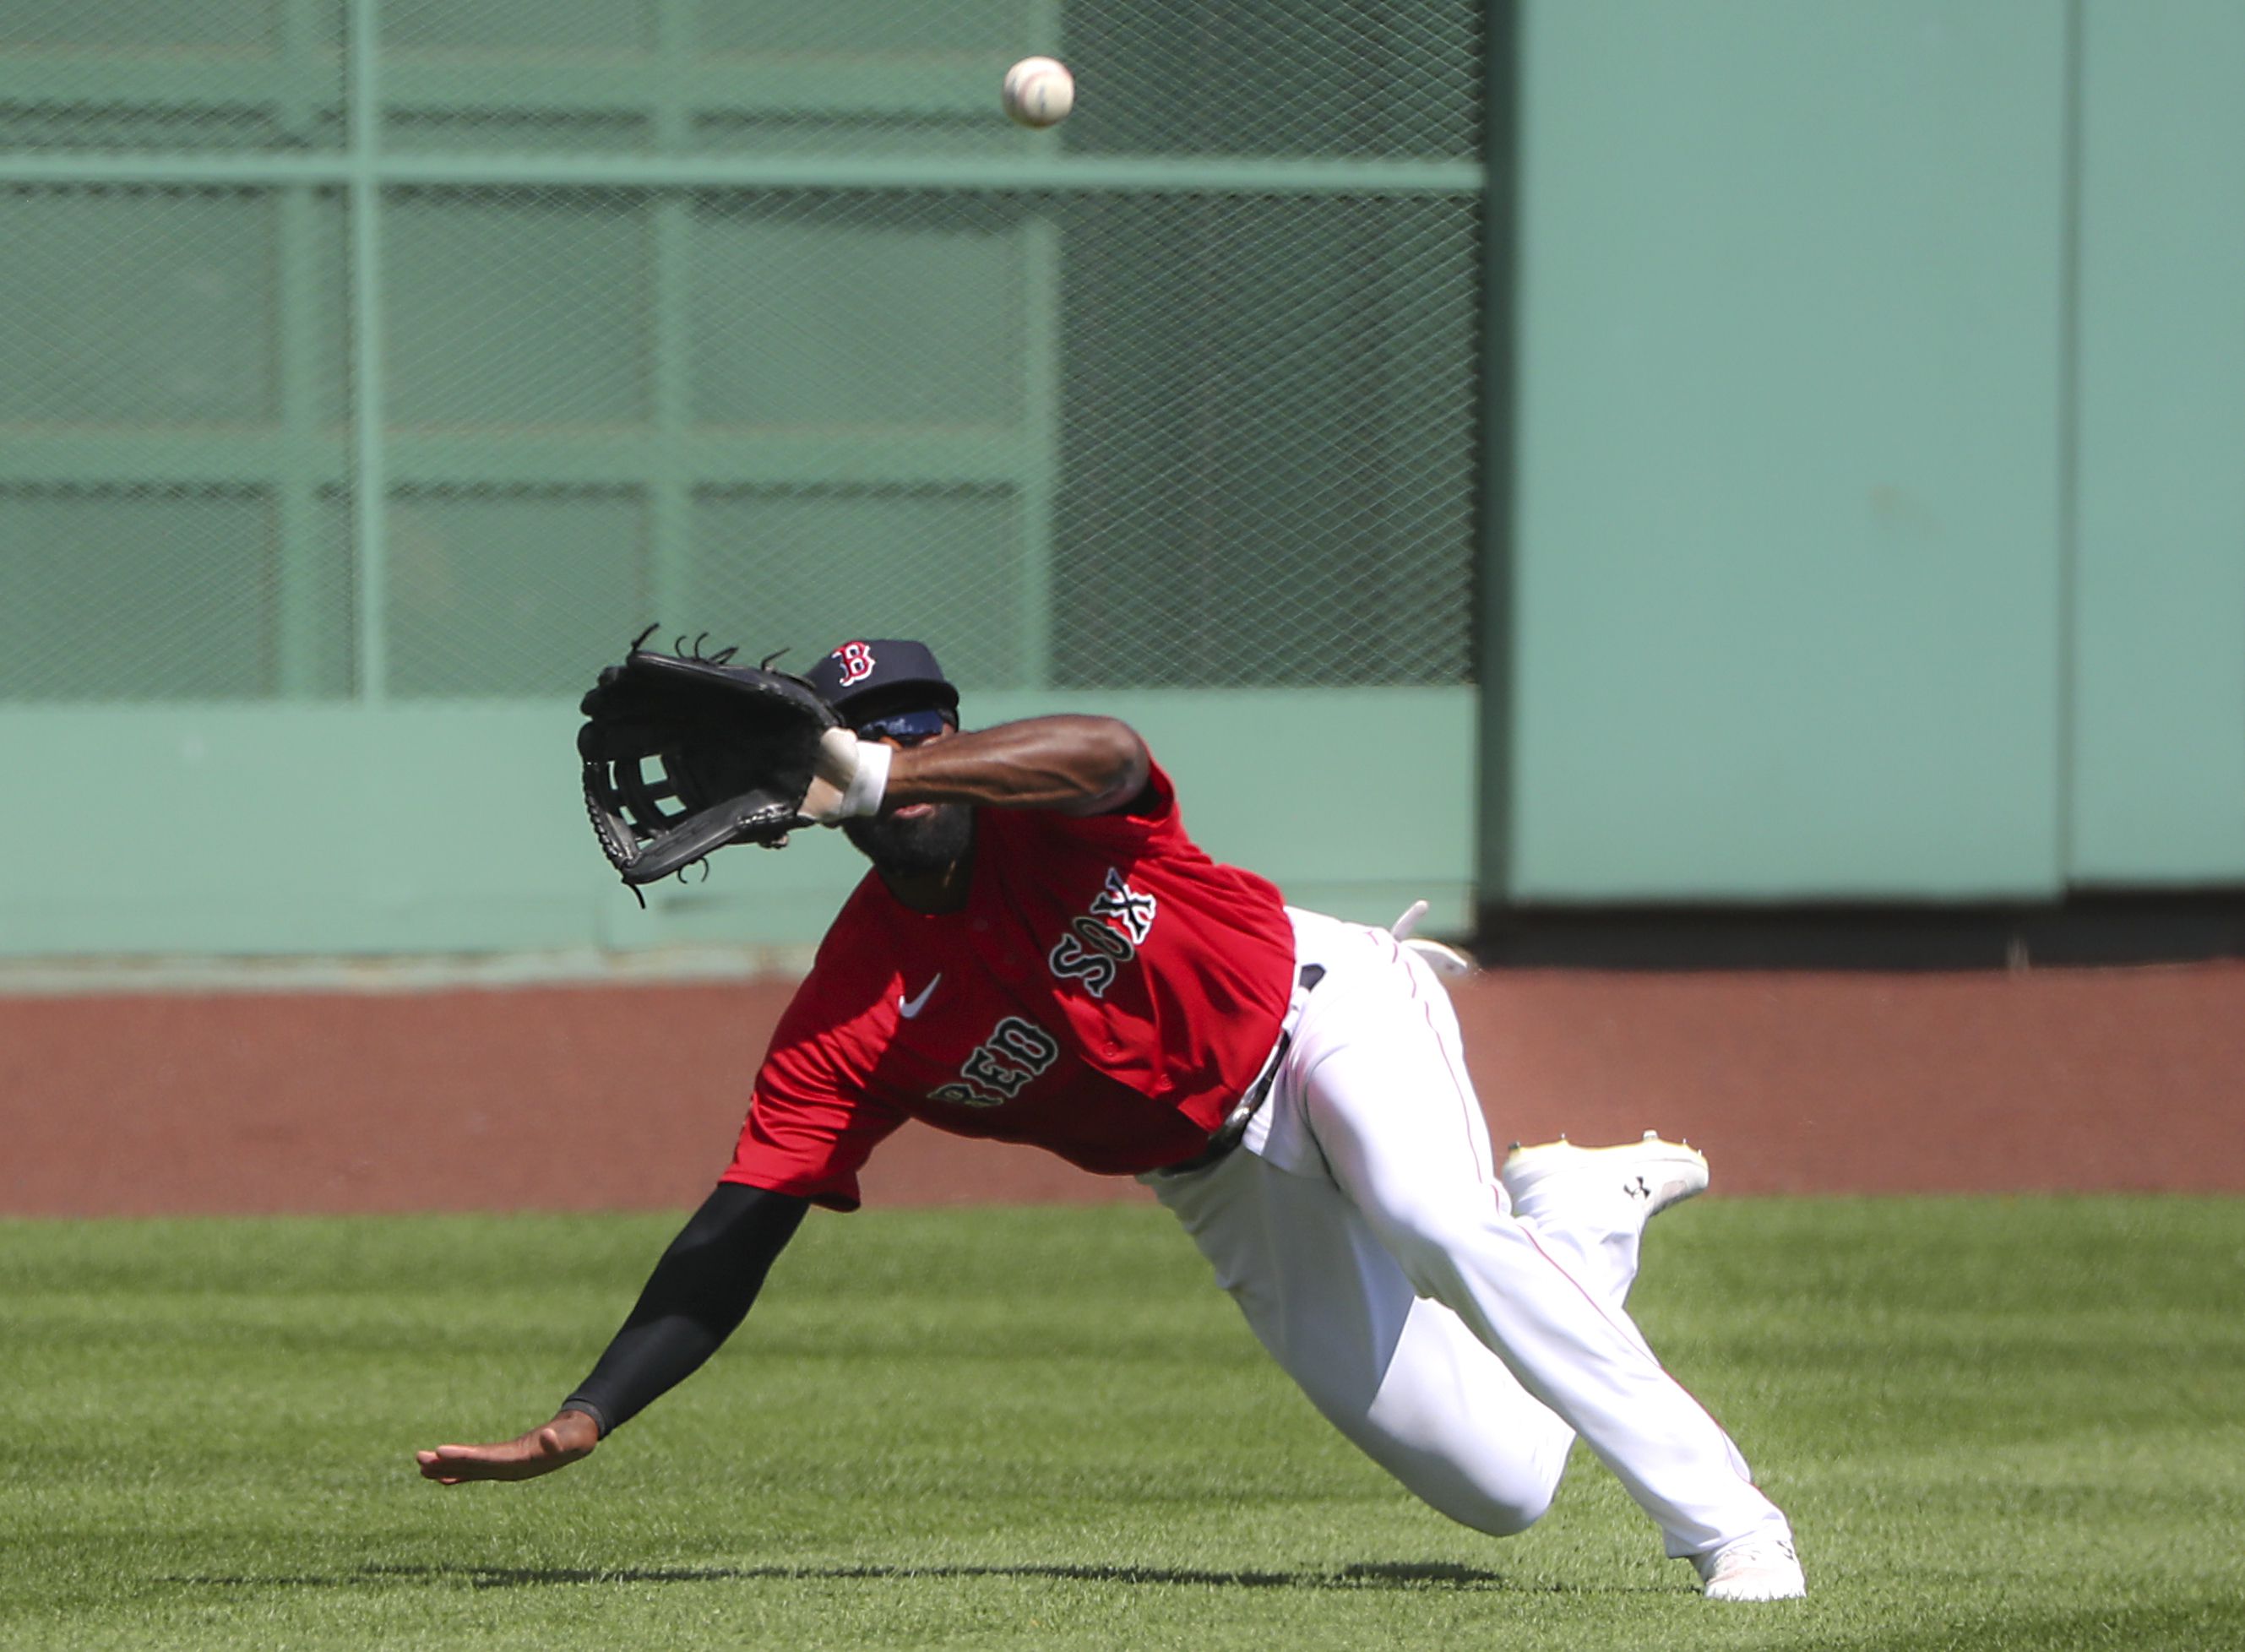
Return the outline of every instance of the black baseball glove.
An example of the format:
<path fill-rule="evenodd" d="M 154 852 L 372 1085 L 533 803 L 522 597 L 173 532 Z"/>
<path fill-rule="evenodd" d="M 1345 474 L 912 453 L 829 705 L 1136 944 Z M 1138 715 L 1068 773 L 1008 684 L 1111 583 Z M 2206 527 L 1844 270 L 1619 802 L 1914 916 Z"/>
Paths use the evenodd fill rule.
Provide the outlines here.
<path fill-rule="evenodd" d="M 577 734 L 587 811 L 601 848 L 628 886 L 648 884 L 736 842 L 780 847 L 791 829 L 806 823 L 804 802 L 818 769 L 822 738 L 841 724 L 837 714 L 809 683 L 783 672 L 729 664 L 732 648 L 705 658 L 697 650 L 667 655 L 641 648 L 651 631 L 641 634 L 622 664 L 606 667 L 580 704 L 587 721 Z"/>

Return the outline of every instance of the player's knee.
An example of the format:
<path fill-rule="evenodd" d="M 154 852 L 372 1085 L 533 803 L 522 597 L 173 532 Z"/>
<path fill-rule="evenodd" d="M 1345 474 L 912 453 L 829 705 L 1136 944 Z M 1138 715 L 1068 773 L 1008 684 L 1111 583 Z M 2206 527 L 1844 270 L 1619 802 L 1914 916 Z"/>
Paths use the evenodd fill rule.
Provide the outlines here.
<path fill-rule="evenodd" d="M 1473 1523 L 1477 1529 L 1493 1537 L 1507 1537 L 1520 1534 L 1535 1524 L 1550 1508 L 1554 1498 L 1549 1489 L 1538 1495 L 1531 1493 L 1517 1493 L 1486 1503 L 1484 1517 Z"/>
<path fill-rule="evenodd" d="M 1521 1534 L 1537 1521 L 1550 1507 L 1556 1491 L 1556 1480 L 1532 1480 L 1525 1474 L 1507 1474 L 1497 1485 L 1482 1478 L 1437 1487 L 1418 1486 L 1421 1496 L 1438 1512 L 1464 1526 L 1489 1536 L 1501 1538 Z"/>

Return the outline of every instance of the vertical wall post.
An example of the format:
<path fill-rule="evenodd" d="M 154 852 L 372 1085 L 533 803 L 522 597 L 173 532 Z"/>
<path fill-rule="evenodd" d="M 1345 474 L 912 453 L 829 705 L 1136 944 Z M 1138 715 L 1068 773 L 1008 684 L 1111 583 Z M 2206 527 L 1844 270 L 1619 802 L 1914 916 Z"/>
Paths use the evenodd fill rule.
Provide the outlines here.
<path fill-rule="evenodd" d="M 2058 566 L 2057 579 L 2058 661 L 2055 831 L 2057 869 L 2063 885 L 2074 880 L 2075 764 L 2077 741 L 2080 481 L 2081 350 L 2080 292 L 2084 91 L 2084 23 L 2082 0 L 2068 0 L 2065 16 L 2065 52 L 2060 152 L 2061 179 L 2058 360 L 2057 509 Z"/>
<path fill-rule="evenodd" d="M 1042 689 L 1052 683 L 1054 537 L 1061 445 L 1060 427 L 1065 404 L 1061 358 L 1062 234 L 1056 216 L 1060 200 L 1046 196 L 1029 202 L 1024 212 L 1019 237 L 1023 276 L 1021 459 L 1018 468 L 1017 513 L 1021 539 L 1019 662 L 1020 687 Z M 1064 58 L 1061 0 L 1038 0 L 1026 9 L 1024 35 L 1028 52 Z M 1064 126 L 1030 141 L 1065 146 Z M 999 87 L 994 83 L 989 91 L 994 114 L 999 103 Z"/>
<path fill-rule="evenodd" d="M 359 697 L 365 705 L 380 705 L 388 698 L 387 631 L 386 426 L 382 321 L 380 215 L 382 192 L 378 159 L 382 121 L 376 26 L 379 0 L 349 0 L 347 63 L 351 394 L 350 410 L 354 437 L 353 532 Z"/>
<path fill-rule="evenodd" d="M 1052 682 L 1054 529 L 1060 465 L 1061 422 L 1064 403 L 1061 361 L 1061 231 L 1053 218 L 1054 204 L 1048 199 L 1032 205 L 1023 218 L 1020 237 L 1023 286 L 1022 419 L 1023 461 L 1018 471 L 1018 505 L 1022 558 L 1019 586 L 1021 605 L 1021 687 L 1043 688 Z"/>
<path fill-rule="evenodd" d="M 334 342 L 322 328 L 335 315 L 322 290 L 335 277 L 323 255 L 327 194 L 315 182 L 277 184 L 275 315 L 280 464 L 273 483 L 276 555 L 275 689 L 282 699 L 302 699 L 348 690 L 348 642 L 332 612 L 331 559 L 337 552 L 321 504 L 334 479 L 336 457 L 324 422 L 335 404 L 321 394 L 320 369 L 336 365 Z M 335 138 L 322 128 L 343 86 L 334 14 L 318 0 L 285 0 L 280 13 L 283 81 L 277 107 L 281 126 L 289 141 L 316 149 Z"/>
<path fill-rule="evenodd" d="M 691 281 L 693 199 L 682 189 L 663 186 L 652 193 L 652 291 L 648 336 L 652 352 L 650 427 L 652 446 L 646 474 L 648 544 L 648 611 L 632 625 L 657 621 L 691 632 L 701 623 L 688 611 L 692 555 L 694 469 L 689 455 L 692 348 Z M 660 153 L 684 155 L 692 149 L 694 20 L 688 0 L 661 0 L 655 15 L 661 95 L 655 112 L 654 140 Z"/>
<path fill-rule="evenodd" d="M 1492 0 L 1486 10 L 1482 336 L 1480 342 L 1483 383 L 1480 439 L 1479 541 L 1475 570 L 1475 669 L 1479 714 L 1475 901 L 1485 935 L 1491 927 L 1490 914 L 1510 900 L 1513 822 L 1514 593 L 1512 586 L 1516 445 L 1516 285 L 1520 18 L 1527 0 Z"/>
<path fill-rule="evenodd" d="M 322 422 L 318 368 L 333 362 L 332 341 L 322 334 L 319 289 L 322 193 L 312 185 L 288 184 L 277 187 L 276 350 L 278 375 L 279 466 L 273 482 L 277 556 L 275 690 L 281 698 L 296 701 L 336 692 L 342 674 L 333 657 L 340 630 L 330 623 L 327 560 L 336 550 L 321 512 L 322 494 L 332 474 L 334 457 Z"/>

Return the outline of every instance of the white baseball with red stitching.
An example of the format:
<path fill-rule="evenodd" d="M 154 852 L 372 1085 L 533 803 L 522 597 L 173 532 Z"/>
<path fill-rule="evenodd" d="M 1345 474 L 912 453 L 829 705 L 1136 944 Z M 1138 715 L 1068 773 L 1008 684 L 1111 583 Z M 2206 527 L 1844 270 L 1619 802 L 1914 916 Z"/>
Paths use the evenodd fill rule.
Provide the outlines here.
<path fill-rule="evenodd" d="M 1007 71 L 1001 90 L 1005 112 L 1016 123 L 1034 128 L 1050 127 L 1066 118 L 1072 109 L 1075 88 L 1070 70 L 1051 57 L 1039 56 L 1021 59 Z"/>

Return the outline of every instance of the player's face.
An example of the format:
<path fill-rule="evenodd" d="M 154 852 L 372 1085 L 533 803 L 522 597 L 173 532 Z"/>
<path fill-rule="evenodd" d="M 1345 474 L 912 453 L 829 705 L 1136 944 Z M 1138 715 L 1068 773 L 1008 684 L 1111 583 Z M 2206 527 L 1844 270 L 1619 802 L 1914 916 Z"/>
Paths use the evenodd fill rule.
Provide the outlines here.
<path fill-rule="evenodd" d="M 926 802 L 905 805 L 875 817 L 844 822 L 844 835 L 880 870 L 896 876 L 916 877 L 942 873 L 967 855 L 973 840 L 973 809 L 966 804 Z M 858 725 L 858 735 L 900 748 L 940 741 L 957 731 L 950 713 L 925 709 L 870 719 Z"/>

